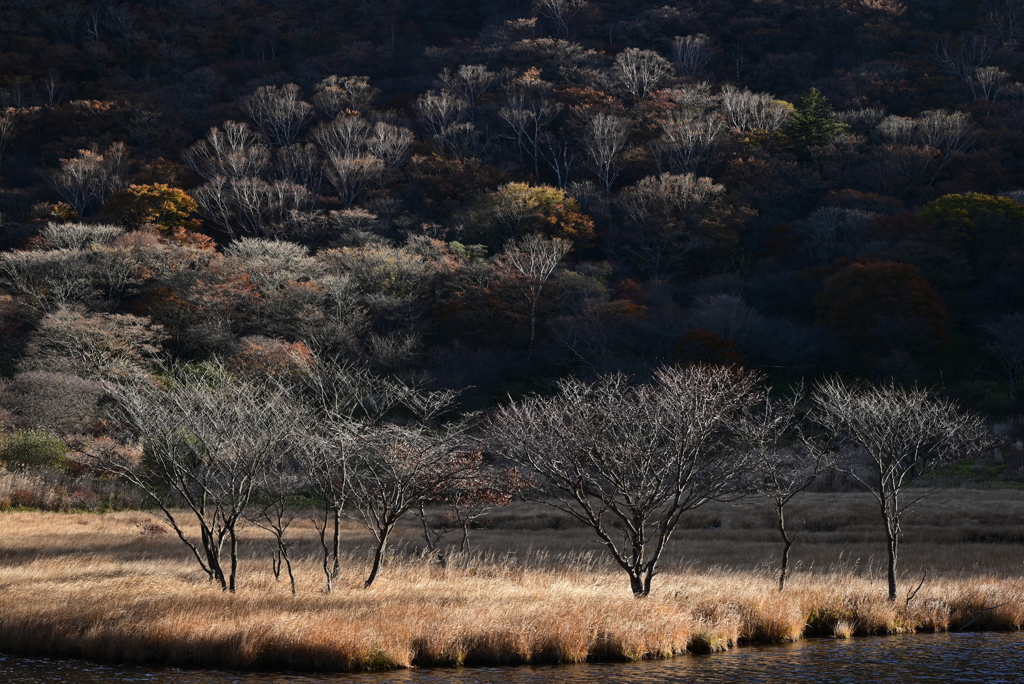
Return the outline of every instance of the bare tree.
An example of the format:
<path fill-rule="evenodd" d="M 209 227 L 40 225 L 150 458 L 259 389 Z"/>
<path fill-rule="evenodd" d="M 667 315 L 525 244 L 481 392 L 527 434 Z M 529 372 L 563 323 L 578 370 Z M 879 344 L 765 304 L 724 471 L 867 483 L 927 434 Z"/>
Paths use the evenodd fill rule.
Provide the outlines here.
<path fill-rule="evenodd" d="M 364 160 L 363 167 L 373 159 L 383 161 L 387 168 L 397 168 L 407 161 L 410 147 L 414 140 L 413 132 L 408 129 L 383 122 L 370 123 L 358 114 L 343 113 L 327 124 L 323 124 L 314 130 L 312 137 L 325 157 L 329 159 L 340 159 L 353 164 L 358 160 Z"/>
<path fill-rule="evenodd" d="M 325 157 L 335 157 L 356 158 L 367 155 L 367 139 L 370 133 L 371 125 L 362 115 L 345 112 L 339 115 L 329 122 L 318 126 L 314 129 L 310 137 L 317 145 Z"/>
<path fill-rule="evenodd" d="M 270 162 L 270 149 L 247 124 L 233 121 L 226 121 L 221 128 L 214 127 L 209 130 L 205 139 L 194 144 L 183 153 L 183 161 L 204 178 L 210 180 L 220 176 L 230 179 L 261 176 L 268 170 Z"/>
<path fill-rule="evenodd" d="M 322 117 L 328 119 L 334 118 L 345 110 L 362 111 L 369 109 L 372 103 L 380 95 L 380 90 L 370 85 L 368 77 L 360 76 L 339 77 L 332 75 L 320 82 L 316 87 L 313 98 L 313 104 Z"/>
<path fill-rule="evenodd" d="M 264 480 L 275 455 L 289 450 L 295 426 L 304 424 L 286 390 L 268 380 L 233 381 L 220 365 L 208 365 L 202 368 L 166 369 L 172 381 L 167 387 L 148 378 L 107 387 L 116 404 L 114 416 L 130 443 L 139 445 L 140 451 L 127 454 L 119 449 L 88 452 L 94 465 L 121 476 L 142 490 L 156 505 L 207 575 L 225 590 L 234 592 L 237 587 L 238 550 L 237 527 Z M 177 507 L 183 506 L 200 530 L 198 543 L 186 533 Z M 224 556 L 226 542 L 228 557 Z"/>
<path fill-rule="evenodd" d="M 127 149 L 122 143 L 114 143 L 102 154 L 92 150 L 80 150 L 76 157 L 62 159 L 60 168 L 52 173 L 49 178 L 51 185 L 60 197 L 72 207 L 79 216 L 83 215 L 88 209 L 103 202 L 109 194 L 125 185 L 124 168 Z"/>
<path fill-rule="evenodd" d="M 665 78 L 671 75 L 672 69 L 671 63 L 652 50 L 643 50 L 636 48 L 628 48 L 617 54 L 614 63 L 614 73 L 625 89 L 634 100 L 642 99 L 655 90 Z"/>
<path fill-rule="evenodd" d="M 724 186 L 714 183 L 709 177 L 698 177 L 691 173 L 676 175 L 665 173 L 658 176 L 649 176 L 622 190 L 615 202 L 632 229 L 626 241 L 626 249 L 630 251 L 634 260 L 655 278 L 664 277 L 666 269 L 684 259 L 693 250 L 706 245 L 708 241 L 695 224 L 694 217 L 717 197 L 725 192 Z"/>
<path fill-rule="evenodd" d="M 475 134 L 475 127 L 465 120 L 468 110 L 468 103 L 450 91 L 443 88 L 440 92 L 429 90 L 418 98 L 414 104 L 422 127 L 433 139 L 442 151 L 461 152 Z"/>
<path fill-rule="evenodd" d="M 537 0 L 535 4 L 538 12 L 554 23 L 563 36 L 568 37 L 570 33 L 570 23 L 574 17 L 580 13 L 588 4 L 587 0 Z"/>
<path fill-rule="evenodd" d="M 13 117 L 0 115 L 0 170 L 2 172 L 4 156 L 13 139 L 17 132 L 17 129 Z"/>
<path fill-rule="evenodd" d="M 746 133 L 758 130 L 774 132 L 782 128 L 792 111 L 792 107 L 788 106 L 767 93 L 754 93 L 747 89 L 740 90 L 730 85 L 722 88 L 721 97 L 722 110 L 731 126 L 738 131 Z"/>
<path fill-rule="evenodd" d="M 502 470 L 482 464 L 452 483 L 435 497 L 436 502 L 446 504 L 447 510 L 441 523 L 430 525 L 423 502 L 416 508 L 416 515 L 420 519 L 428 553 L 435 553 L 443 568 L 446 564 L 445 556 L 438 547 L 444 536 L 454 528 L 462 531 L 458 550 L 468 567 L 470 550 L 470 528 L 496 508 L 509 506 L 514 496 L 523 490 L 524 483 L 517 469 Z"/>
<path fill-rule="evenodd" d="M 271 143 L 283 147 L 294 142 L 304 124 L 312 117 L 313 107 L 301 99 L 301 90 L 297 84 L 287 84 L 283 86 L 262 86 L 242 102 L 242 108 L 256 124 Z"/>
<path fill-rule="evenodd" d="M 586 120 L 583 132 L 583 146 L 589 158 L 591 170 L 596 174 L 602 190 L 608 193 L 625 164 L 624 154 L 627 150 L 630 128 L 629 120 L 615 115 L 597 113 Z"/>
<path fill-rule="evenodd" d="M 340 424 L 336 422 L 327 429 L 325 438 L 316 442 L 307 442 L 300 451 L 300 462 L 309 479 L 312 490 L 323 499 L 323 507 L 313 521 L 318 533 L 322 551 L 322 567 L 326 582 L 325 591 L 330 594 L 333 590 L 333 583 L 340 573 L 341 529 L 342 515 L 350 493 L 348 477 L 354 444 L 352 437 L 356 425 Z M 328 542 L 328 529 L 333 531 Z"/>
<path fill-rule="evenodd" d="M 327 161 L 327 178 L 341 202 L 348 208 L 357 202 L 368 185 L 378 180 L 384 172 L 384 161 L 370 155 L 362 157 L 330 157 Z"/>
<path fill-rule="evenodd" d="M 422 503 L 438 497 L 455 481 L 473 476 L 482 461 L 480 452 L 471 448 L 465 436 L 471 418 L 465 418 L 435 427 L 429 427 L 452 409 L 455 397 L 453 392 L 412 392 L 403 398 L 403 403 L 417 417 L 413 425 L 383 424 L 362 433 L 349 481 L 363 522 L 376 541 L 370 573 L 364 583 L 366 589 L 372 585 L 381 569 L 390 535 L 401 518 Z"/>
<path fill-rule="evenodd" d="M 671 49 L 672 59 L 677 72 L 681 75 L 696 79 L 703 75 L 712 57 L 708 36 L 701 34 L 684 36 L 676 36 L 673 40 Z"/>
<path fill-rule="evenodd" d="M 411 146 L 415 139 L 413 132 L 407 128 L 393 125 L 385 122 L 376 122 L 368 134 L 365 143 L 368 151 L 371 156 L 381 159 L 389 169 L 397 168 L 401 166 L 408 160 Z"/>
<path fill-rule="evenodd" d="M 923 111 L 915 122 L 915 128 L 921 141 L 925 145 L 939 150 L 942 154 L 943 160 L 947 158 L 955 151 L 961 151 L 971 146 L 975 140 L 976 132 L 970 121 L 970 114 L 957 111 L 949 113 L 944 110 Z"/>
<path fill-rule="evenodd" d="M 1000 320 L 985 327 L 986 332 L 992 337 L 985 347 L 995 359 L 1001 368 L 1006 379 L 1010 398 L 1014 399 L 1018 383 L 1024 378 L 1024 313 L 1017 312 L 1004 316 Z"/>
<path fill-rule="evenodd" d="M 97 299 L 99 295 L 94 284 L 87 253 L 83 250 L 65 249 L 55 249 L 42 251 L 19 250 L 0 253 L 0 282 L 10 291 L 24 296 L 35 307 L 44 311 L 52 311 Z"/>
<path fill-rule="evenodd" d="M 308 208 L 312 201 L 312 194 L 305 187 L 286 180 L 268 182 L 259 178 L 247 177 L 234 179 L 217 176 L 192 193 L 203 215 L 221 228 L 234 238 L 239 235 L 261 236 L 272 235 L 281 231 L 292 212 Z"/>
<path fill-rule="evenodd" d="M 877 218 L 877 214 L 859 209 L 847 209 L 836 207 L 820 207 L 804 220 L 797 223 L 795 227 L 802 240 L 801 251 L 814 262 L 819 264 L 831 263 L 840 256 L 853 256 L 860 253 L 866 240 L 867 227 Z"/>
<path fill-rule="evenodd" d="M 997 67 L 982 67 L 977 69 L 969 82 L 974 95 L 982 97 L 990 102 L 995 102 L 1001 95 L 1010 75 Z"/>
<path fill-rule="evenodd" d="M 706 177 L 699 177 L 691 173 L 677 175 L 665 173 L 657 176 L 649 176 L 622 191 L 619 197 L 621 207 L 633 223 L 640 224 L 679 215 L 704 206 L 726 191 L 723 185 L 713 183 L 713 179 Z"/>
<path fill-rule="evenodd" d="M 908 117 L 902 117 L 894 115 L 890 115 L 881 120 L 876 128 L 877 132 L 886 139 L 894 143 L 907 145 L 915 143 L 915 119 Z"/>
<path fill-rule="evenodd" d="M 350 475 L 362 433 L 381 420 L 400 400 L 404 393 L 394 384 L 376 377 L 361 368 L 328 368 L 304 378 L 297 388 L 298 395 L 303 398 L 315 417 L 318 438 L 303 440 L 297 452 L 297 457 L 312 490 L 323 500 L 323 510 L 313 522 L 318 531 L 323 552 L 322 563 L 328 594 L 333 590 L 333 581 L 340 575 L 341 523 L 345 508 L 351 496 Z M 332 539 L 328 543 L 328 529 Z"/>
<path fill-rule="evenodd" d="M 466 102 L 472 114 L 480 99 L 493 85 L 497 80 L 497 74 L 488 70 L 484 65 L 460 65 L 455 73 L 445 69 L 438 78 L 444 89 Z"/>
<path fill-rule="evenodd" d="M 253 505 L 245 514 L 246 519 L 255 525 L 271 533 L 274 537 L 274 548 L 272 556 L 272 571 L 276 579 L 280 580 L 282 570 L 287 571 L 292 595 L 298 593 L 286 536 L 288 529 L 300 513 L 299 509 L 289 506 L 291 499 L 304 493 L 307 484 L 305 474 L 298 469 L 293 459 L 283 452 L 273 454 L 267 466 L 265 476 L 253 498 Z M 293 433 L 293 438 L 305 439 L 305 435 L 298 436 Z"/>
<path fill-rule="evenodd" d="M 569 178 L 578 160 L 578 150 L 571 140 L 554 134 L 550 131 L 544 131 L 539 149 L 541 156 L 555 174 L 558 187 L 564 189 L 569 185 Z"/>
<path fill-rule="evenodd" d="M 984 26 L 985 33 L 993 38 L 997 46 L 1008 52 L 1015 49 L 1020 31 L 1021 23 L 1024 19 L 1021 4 L 1015 0 L 1011 0 L 1004 2 L 998 3 L 986 13 Z"/>
<path fill-rule="evenodd" d="M 302 185 L 310 190 L 315 197 L 322 185 L 324 173 L 324 166 L 316 146 L 312 144 L 296 144 L 276 149 L 275 160 L 276 174 L 279 179 Z"/>
<path fill-rule="evenodd" d="M 0 384 L 0 406 L 14 414 L 19 425 L 30 428 L 47 429 L 63 435 L 86 434 L 99 418 L 98 405 L 104 394 L 102 382 L 80 377 L 70 373 L 41 370 L 20 372 L 8 381 Z"/>
<path fill-rule="evenodd" d="M 752 489 L 771 504 L 775 511 L 778 527 L 783 543 L 779 575 L 779 590 L 784 591 L 787 579 L 790 552 L 794 541 L 787 526 L 785 511 L 787 505 L 796 495 L 807 489 L 828 466 L 827 449 L 817 448 L 801 435 L 797 405 L 803 398 L 803 392 L 799 391 L 787 399 L 775 399 L 768 397 L 738 423 L 742 439 L 752 453 Z"/>
<path fill-rule="evenodd" d="M 842 122 L 848 125 L 853 133 L 860 135 L 866 135 L 876 128 L 886 116 L 886 109 L 879 107 L 869 107 L 846 110 L 838 112 L 837 115 Z"/>
<path fill-rule="evenodd" d="M 530 335 L 528 349 L 528 354 L 532 354 L 533 345 L 535 340 L 537 305 L 546 283 L 557 266 L 572 248 L 572 242 L 559 238 L 550 239 L 534 234 L 507 245 L 500 258 L 502 262 L 519 274 L 522 278 L 521 288 L 528 301 L 530 308 Z"/>
<path fill-rule="evenodd" d="M 663 368 L 657 371 L 652 385 L 633 385 L 622 375 L 607 376 L 592 385 L 575 379 L 560 381 L 556 397 L 534 398 L 499 409 L 490 423 L 494 447 L 527 469 L 539 489 L 541 500 L 591 527 L 617 563 L 628 574 L 635 597 L 648 596 L 662 553 L 684 513 L 712 500 L 739 494 L 749 461 L 746 451 L 735 443 L 732 427 L 745 410 L 758 401 L 758 375 L 741 370 L 693 365 L 686 368 Z"/>
<path fill-rule="evenodd" d="M 508 90 L 507 104 L 499 110 L 499 115 L 511 131 L 511 136 L 516 142 L 521 153 L 525 153 L 531 161 L 534 175 L 539 177 L 542 140 L 547 129 L 563 110 L 563 105 L 554 101 L 550 96 L 550 85 L 538 79 L 524 81 L 517 79 Z"/>
<path fill-rule="evenodd" d="M 429 134 L 436 137 L 441 136 L 448 127 L 463 120 L 466 113 L 467 103 L 455 94 L 447 90 L 441 90 L 440 92 L 428 91 L 419 97 L 415 103 L 415 108 L 420 117 L 421 121 Z"/>
<path fill-rule="evenodd" d="M 944 36 L 936 41 L 932 62 L 946 72 L 947 76 L 957 79 L 963 83 L 967 83 L 993 52 L 994 47 L 987 38 L 969 35 L 952 42 L 948 36 Z"/>
<path fill-rule="evenodd" d="M 954 152 L 966 150 L 975 142 L 977 131 L 971 122 L 969 113 L 955 111 L 951 113 L 944 110 L 930 110 L 913 119 L 894 116 L 885 117 L 876 128 L 879 134 L 898 145 L 906 146 L 901 155 L 898 149 L 891 149 L 886 162 L 891 166 L 898 166 L 905 159 L 909 162 L 906 169 L 900 169 L 904 175 L 914 178 L 924 185 L 931 186 L 948 163 Z M 910 171 L 915 158 L 927 160 L 918 170 L 916 174 Z"/>
<path fill-rule="evenodd" d="M 690 116 L 685 114 L 673 113 L 658 123 L 663 133 L 653 146 L 654 154 L 666 156 L 671 171 L 675 173 L 694 173 L 709 165 L 717 143 L 721 135 L 726 130 L 725 122 L 720 115 Z"/>
<path fill-rule="evenodd" d="M 986 426 L 980 417 L 959 410 L 954 404 L 923 389 L 898 387 L 894 385 L 846 384 L 837 378 L 818 383 L 812 396 L 812 420 L 823 428 L 840 444 L 844 443 L 854 450 L 851 458 L 835 467 L 854 478 L 874 496 L 879 507 L 887 540 L 889 600 L 895 601 L 897 596 L 897 567 L 902 515 L 928 493 L 918 495 L 906 502 L 902 498 L 919 477 L 946 464 L 981 453 L 988 440 Z M 867 458 L 867 468 L 862 469 L 856 459 L 859 449 Z"/>

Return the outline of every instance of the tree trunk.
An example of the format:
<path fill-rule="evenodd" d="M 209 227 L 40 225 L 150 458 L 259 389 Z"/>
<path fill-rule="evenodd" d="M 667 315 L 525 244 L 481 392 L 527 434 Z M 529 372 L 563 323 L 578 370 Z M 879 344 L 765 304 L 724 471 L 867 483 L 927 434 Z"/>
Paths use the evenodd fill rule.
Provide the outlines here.
<path fill-rule="evenodd" d="M 528 349 L 528 365 L 532 355 L 532 351 L 535 339 L 536 317 L 536 309 L 539 296 L 533 296 L 531 300 L 530 323 L 530 335 Z"/>
<path fill-rule="evenodd" d="M 649 593 L 650 580 L 645 583 L 643 579 L 639 574 L 633 572 L 629 572 L 631 588 L 635 598 L 645 598 Z"/>
<path fill-rule="evenodd" d="M 230 543 L 230 575 L 228 589 L 233 594 L 236 590 L 237 566 L 238 563 L 237 548 L 237 538 L 235 532 L 234 525 L 229 529 Z"/>
<path fill-rule="evenodd" d="M 539 180 L 539 163 L 540 159 L 539 144 L 538 144 L 540 132 L 535 129 L 533 140 L 533 147 L 532 156 L 534 164 L 534 176 Z"/>
<path fill-rule="evenodd" d="M 293 571 L 292 565 L 287 553 L 287 548 L 282 542 L 280 549 L 281 553 L 281 557 L 284 561 L 290 582 L 291 592 L 293 596 L 297 594 L 297 589 L 295 577 Z"/>
<path fill-rule="evenodd" d="M 651 591 L 651 586 L 653 578 L 656 572 L 653 562 L 648 569 L 644 579 L 643 594 L 637 598 L 643 598 L 649 596 Z"/>
<path fill-rule="evenodd" d="M 279 581 L 282 567 L 281 562 L 282 562 L 281 553 L 281 541 L 279 537 L 277 541 L 277 546 L 272 556 L 272 570 L 276 581 Z"/>
<path fill-rule="evenodd" d="M 333 587 L 333 580 L 332 569 L 330 564 L 331 558 L 331 547 L 328 543 L 327 538 L 327 531 L 330 521 L 331 507 L 325 507 L 323 518 L 316 516 L 311 519 L 317 531 L 322 551 L 322 569 L 326 578 L 326 583 L 325 592 L 328 594 L 332 593 Z"/>
<path fill-rule="evenodd" d="M 887 542 L 888 558 L 888 597 L 890 601 L 895 601 L 897 597 L 897 583 L 896 574 L 898 554 L 898 537 L 896 533 L 887 528 L 888 544 Z"/>
<path fill-rule="evenodd" d="M 333 509 L 334 522 L 333 537 L 333 558 L 332 579 L 336 579 L 340 573 L 340 526 L 341 510 L 338 506 Z"/>
<path fill-rule="evenodd" d="M 228 586 L 220 560 L 220 553 L 216 542 L 211 531 L 204 526 L 201 530 L 202 543 L 207 559 L 207 564 L 210 570 L 210 575 L 211 579 L 217 581 L 223 590 L 227 590 Z"/>
<path fill-rule="evenodd" d="M 887 572 L 888 578 L 888 597 L 890 601 L 896 601 L 897 595 L 897 575 L 899 524 L 899 509 L 898 492 L 887 498 L 883 487 L 880 493 L 881 512 L 886 532 L 888 564 Z"/>
<path fill-rule="evenodd" d="M 784 591 L 787 578 L 789 556 L 791 547 L 793 544 L 792 540 L 786 539 L 782 555 L 781 562 L 779 585 L 779 592 Z"/>
<path fill-rule="evenodd" d="M 370 574 L 364 583 L 364 589 L 368 589 L 375 580 L 380 570 L 382 563 L 387 541 L 391 528 L 390 526 L 386 526 L 381 531 L 378 543 L 376 547 Z"/>
<path fill-rule="evenodd" d="M 321 522 L 319 518 L 314 519 L 314 523 L 317 527 L 322 549 L 322 567 L 326 580 L 326 585 L 325 590 L 327 594 L 332 593 L 333 587 L 333 577 L 330 565 L 331 555 L 330 548 L 326 539 L 326 531 L 328 523 L 328 516 L 326 512 L 320 527 Z"/>
<path fill-rule="evenodd" d="M 789 554 L 794 541 L 788 536 L 785 524 L 784 510 L 784 506 L 779 506 L 778 511 L 779 529 L 784 543 L 784 547 L 781 559 L 780 575 L 779 582 L 779 592 L 784 591 L 788 570 Z"/>
<path fill-rule="evenodd" d="M 424 508 L 424 504 L 420 503 L 417 510 L 417 514 L 421 522 L 425 542 L 427 546 L 427 553 L 434 553 L 436 549 L 434 540 L 431 535 Z"/>

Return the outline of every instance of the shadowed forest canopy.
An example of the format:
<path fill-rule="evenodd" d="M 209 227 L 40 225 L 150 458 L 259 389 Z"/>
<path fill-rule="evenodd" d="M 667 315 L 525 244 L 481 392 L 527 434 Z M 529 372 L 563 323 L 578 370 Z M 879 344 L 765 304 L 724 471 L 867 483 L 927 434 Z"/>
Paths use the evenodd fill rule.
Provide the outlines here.
<path fill-rule="evenodd" d="M 241 377 L 300 375 L 322 360 L 346 363 L 436 390 L 459 390 L 462 408 L 482 408 L 535 391 L 550 395 L 557 381 L 620 371 L 643 378 L 664 364 L 712 361 L 759 369 L 775 386 L 832 373 L 932 386 L 987 414 L 1020 413 L 1017 321 L 1024 310 L 1024 4 L 1019 0 L 777 0 L 611 1 L 603 0 L 6 0 L 0 8 L 0 375 L 39 385 L 126 379 L 169 361 L 199 362 L 216 357 Z M 35 420 L 0 411 L 0 421 Z"/>

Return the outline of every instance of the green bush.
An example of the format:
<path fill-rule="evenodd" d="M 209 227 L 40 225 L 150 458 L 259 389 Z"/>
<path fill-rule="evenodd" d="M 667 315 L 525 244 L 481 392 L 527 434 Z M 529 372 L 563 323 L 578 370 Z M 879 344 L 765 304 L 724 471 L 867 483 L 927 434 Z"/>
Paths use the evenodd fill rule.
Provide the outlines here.
<path fill-rule="evenodd" d="M 40 430 L 25 430 L 14 433 L 11 439 L 0 447 L 0 461 L 10 469 L 44 467 L 48 467 L 63 470 L 67 468 L 66 456 L 68 452 L 67 446 L 56 436 L 48 432 Z"/>

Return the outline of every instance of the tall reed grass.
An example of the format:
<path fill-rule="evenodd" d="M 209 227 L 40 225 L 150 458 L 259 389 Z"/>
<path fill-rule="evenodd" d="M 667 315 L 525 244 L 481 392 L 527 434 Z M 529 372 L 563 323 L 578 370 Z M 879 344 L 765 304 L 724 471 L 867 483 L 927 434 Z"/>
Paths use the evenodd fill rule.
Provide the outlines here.
<path fill-rule="evenodd" d="M 366 563 L 361 554 L 346 558 L 333 594 L 322 594 L 323 580 L 312 554 L 297 561 L 299 595 L 292 597 L 286 581 L 276 581 L 261 558 L 247 560 L 241 590 L 233 596 L 206 582 L 175 544 L 142 513 L 63 515 L 13 512 L 0 517 L 0 651 L 16 654 L 79 657 L 103 661 L 232 668 L 348 671 L 414 667 L 631 660 L 720 651 L 739 644 L 786 642 L 809 636 L 834 637 L 967 629 L 1021 629 L 1024 625 L 1024 579 L 980 573 L 929 578 L 913 601 L 888 602 L 882 581 L 850 568 L 795 573 L 785 592 L 779 592 L 774 574 L 766 570 L 681 568 L 661 574 L 649 599 L 634 600 L 623 575 L 591 553 L 484 554 L 470 558 L 450 558 L 447 568 L 414 555 L 391 557 L 382 579 L 369 590 L 360 589 Z"/>

